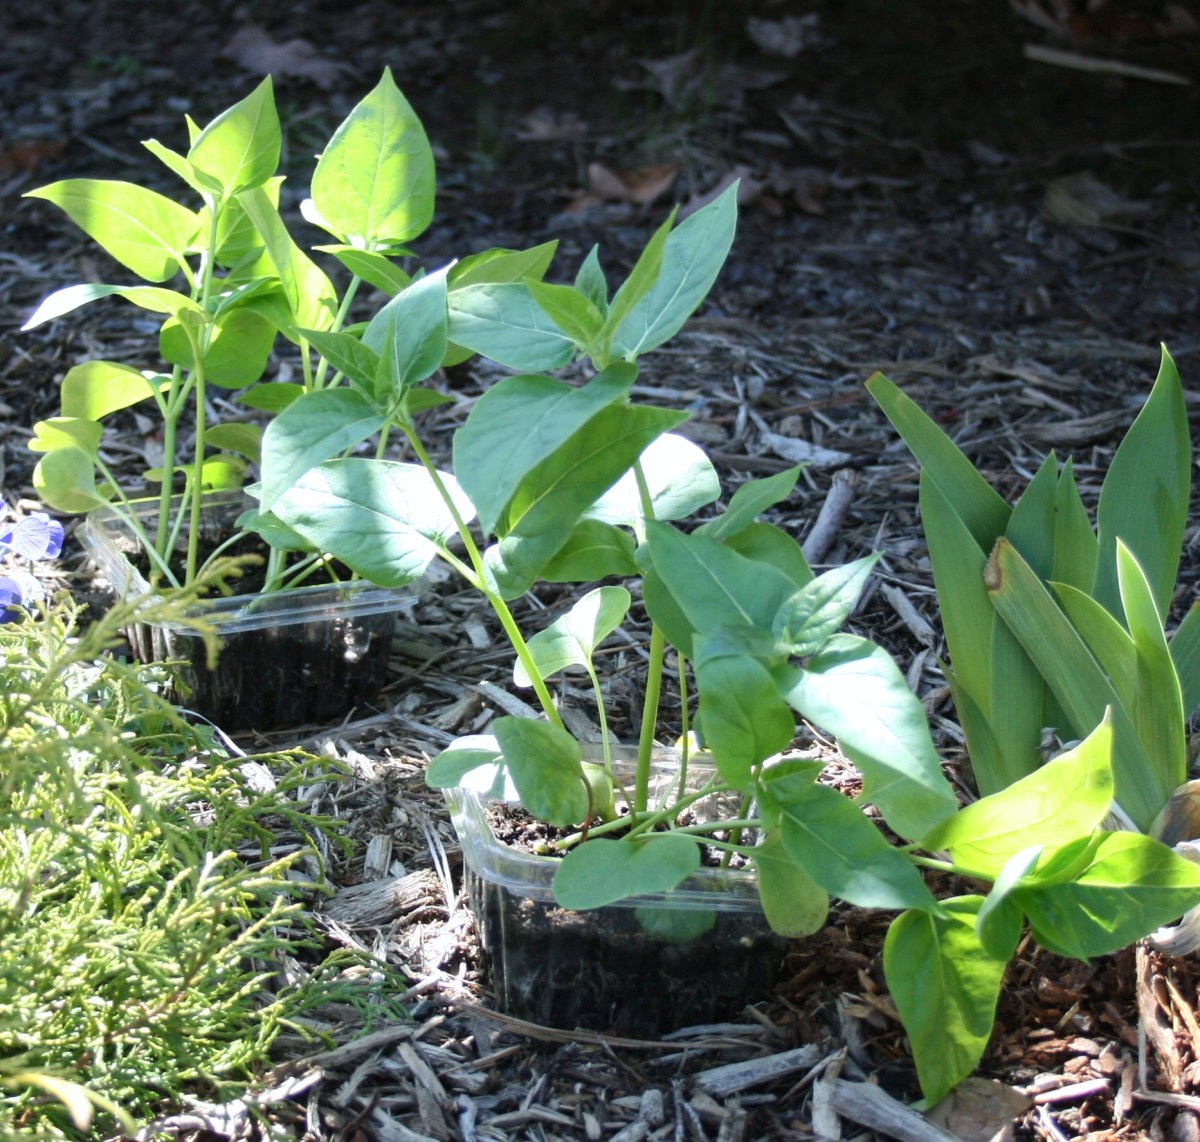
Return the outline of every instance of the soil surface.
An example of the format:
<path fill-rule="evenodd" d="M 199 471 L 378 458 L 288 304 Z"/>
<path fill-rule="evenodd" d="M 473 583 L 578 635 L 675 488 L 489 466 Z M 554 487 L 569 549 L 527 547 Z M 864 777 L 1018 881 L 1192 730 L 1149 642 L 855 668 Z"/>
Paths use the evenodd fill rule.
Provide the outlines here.
<path fill-rule="evenodd" d="M 72 363 L 96 356 L 153 366 L 154 326 L 113 305 L 95 305 L 26 334 L 18 327 L 47 292 L 73 282 L 127 280 L 50 206 L 20 195 L 62 177 L 170 181 L 139 143 L 150 137 L 182 149 L 184 113 L 203 123 L 273 71 L 293 178 L 282 200 L 294 212 L 315 150 L 388 65 L 422 119 L 439 155 L 439 219 L 416 245 L 427 266 L 473 250 L 561 239 L 552 279 L 567 280 L 595 242 L 612 277 L 625 270 L 674 201 L 692 205 L 736 175 L 744 197 L 735 249 L 707 305 L 668 348 L 645 359 L 640 391 L 692 412 L 687 430 L 711 452 L 728 492 L 744 479 L 782 470 L 817 445 L 795 496 L 773 519 L 806 539 L 835 479 L 854 481 L 854 501 L 814 557 L 823 566 L 881 549 L 885 556 L 852 625 L 889 648 L 924 701 L 954 772 L 962 741 L 936 657 L 943 650 L 916 506 L 916 469 L 862 384 L 883 369 L 939 420 L 1004 494 L 1020 488 L 1048 450 L 1073 455 L 1085 497 L 1094 494 L 1116 443 L 1146 395 L 1165 341 L 1190 386 L 1200 374 L 1200 38 L 1189 33 L 1198 13 L 1173 5 L 1023 0 L 899 5 L 880 0 L 760 0 L 726 4 L 634 0 L 250 1 L 145 5 L 106 0 L 43 0 L 0 15 L 0 484 L 9 503 L 31 496 L 30 424 L 57 412 L 57 382 Z M 285 1137 L 361 1139 L 798 1139 L 815 1137 L 928 1137 L 893 1104 L 870 1112 L 865 1088 L 911 1103 L 919 1092 L 879 963 L 886 918 L 841 908 L 818 936 L 792 945 L 772 997 L 735 1022 L 650 1042 L 525 1025 L 492 1011 L 489 978 L 463 897 L 460 853 L 443 805 L 422 783 L 425 757 L 521 701 L 491 619 L 445 577 L 400 622 L 383 695 L 348 721 L 240 741 L 312 748 L 341 759 L 354 776 L 324 794 L 361 845 L 323 913 L 330 940 L 371 950 L 405 977 L 409 1022 L 381 1022 L 362 1040 L 348 1012 L 323 1012 L 340 1045 L 272 1077 L 272 1117 Z M 941 1120 L 955 1138 L 1200 1138 L 1200 1030 L 1195 963 L 1130 952 L 1079 965 L 1025 946 L 1012 967 L 985 1062 Z M 639 646 L 606 651 L 606 694 L 618 732 L 628 736 L 639 705 Z M 130 413 L 108 445 L 117 472 L 158 460 L 152 423 Z M 470 362 L 438 381 L 456 401 L 433 415 L 443 441 L 491 376 Z M 523 601 L 521 619 L 540 626 L 571 601 L 560 590 Z M 64 562 L 68 584 L 87 597 L 95 574 L 75 546 Z M 162 1131 L 198 1137 L 194 1120 L 165 1116 Z M 581 725 L 593 716 L 586 694 L 566 689 Z M 1179 607 L 1194 598 L 1196 573 L 1186 558 Z M 854 776 L 831 754 L 835 781 Z"/>

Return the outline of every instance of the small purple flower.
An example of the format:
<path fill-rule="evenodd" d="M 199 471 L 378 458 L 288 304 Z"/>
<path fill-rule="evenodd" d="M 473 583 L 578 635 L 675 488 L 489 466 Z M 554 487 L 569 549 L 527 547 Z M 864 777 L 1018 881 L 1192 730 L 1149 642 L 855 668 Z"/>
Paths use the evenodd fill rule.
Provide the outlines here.
<path fill-rule="evenodd" d="M 0 553 L 11 552 L 34 561 L 56 558 L 62 551 L 64 531 L 61 523 L 50 518 L 46 513 L 34 512 L 0 534 Z"/>
<path fill-rule="evenodd" d="M 19 570 L 12 570 L 7 574 L 0 577 L 0 623 L 10 622 L 18 618 L 18 608 L 28 609 L 30 605 L 44 599 L 44 591 L 41 585 L 33 575 Z"/>

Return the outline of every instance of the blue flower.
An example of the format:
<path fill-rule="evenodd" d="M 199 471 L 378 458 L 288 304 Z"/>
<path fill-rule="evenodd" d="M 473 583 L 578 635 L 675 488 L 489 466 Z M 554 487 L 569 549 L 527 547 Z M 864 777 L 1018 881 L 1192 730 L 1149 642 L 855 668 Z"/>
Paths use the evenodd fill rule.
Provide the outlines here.
<path fill-rule="evenodd" d="M 63 546 L 64 530 L 61 523 L 50 518 L 46 513 L 34 512 L 0 534 L 0 553 L 13 553 L 34 561 L 55 558 L 60 554 Z"/>
<path fill-rule="evenodd" d="M 27 609 L 33 604 L 42 601 L 45 595 L 43 587 L 32 574 L 18 570 L 10 570 L 7 574 L 0 576 L 0 624 L 16 620 L 20 608 Z"/>

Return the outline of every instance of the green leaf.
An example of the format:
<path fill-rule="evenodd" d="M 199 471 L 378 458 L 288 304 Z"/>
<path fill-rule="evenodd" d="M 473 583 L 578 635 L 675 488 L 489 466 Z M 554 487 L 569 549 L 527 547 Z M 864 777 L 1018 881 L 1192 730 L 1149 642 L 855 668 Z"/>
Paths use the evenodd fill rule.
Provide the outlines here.
<path fill-rule="evenodd" d="M 630 577 L 639 575 L 639 570 L 635 556 L 635 542 L 630 534 L 615 526 L 590 519 L 584 518 L 573 528 L 567 541 L 541 569 L 540 577 L 548 582 L 579 583 L 613 577 Z"/>
<path fill-rule="evenodd" d="M 1054 581 L 1050 585 L 1062 609 L 1081 636 L 1112 684 L 1122 704 L 1130 709 L 1136 697 L 1138 664 L 1133 640 L 1117 618 L 1097 601 L 1080 589 Z"/>
<path fill-rule="evenodd" d="M 454 343 L 512 369 L 534 372 L 556 369 L 570 361 L 574 354 L 574 344 L 537 304 L 526 282 L 472 285 L 453 290 L 449 295 L 449 339 Z"/>
<path fill-rule="evenodd" d="M 659 520 L 682 520 L 720 496 L 720 485 L 716 472 L 703 449 L 679 434 L 665 433 L 650 444 L 638 459 L 650 498 L 653 518 Z M 588 509 L 585 517 L 611 524 L 639 529 L 644 525 L 645 517 L 636 473 L 630 470 Z"/>
<path fill-rule="evenodd" d="M 35 423 L 32 437 L 27 446 L 31 451 L 48 453 L 64 449 L 82 450 L 93 461 L 98 457 L 99 447 L 103 434 L 103 427 L 99 422 L 68 416 L 60 416 Z"/>
<path fill-rule="evenodd" d="M 382 586 L 402 586 L 417 578 L 456 532 L 455 522 L 426 471 L 419 466 L 381 460 L 340 459 L 328 461 L 306 473 L 274 502 L 274 513 L 318 549 L 334 555 L 359 575 Z M 470 504 L 450 475 L 440 474 L 465 523 L 474 515 Z"/>
<path fill-rule="evenodd" d="M 694 663 L 699 694 L 699 720 L 707 748 L 711 751 L 722 779 L 735 788 L 749 790 L 756 765 L 789 747 L 796 730 L 794 715 L 780 695 L 768 668 L 757 655 L 771 650 L 771 640 L 749 627 L 721 628 L 696 640 Z"/>
<path fill-rule="evenodd" d="M 409 274 L 392 262 L 388 256 L 381 253 L 344 245 L 319 245 L 312 248 L 318 251 L 328 253 L 335 257 L 345 268 L 368 284 L 388 295 L 393 296 L 409 285 L 413 279 Z"/>
<path fill-rule="evenodd" d="M 762 522 L 753 522 L 743 527 L 723 541 L 724 546 L 753 561 L 768 565 L 783 573 L 795 589 L 803 588 L 815 578 L 800 546 L 794 537 L 779 527 Z M 703 528 L 698 528 L 697 533 L 706 534 Z"/>
<path fill-rule="evenodd" d="M 277 332 L 270 322 L 251 310 L 240 308 L 226 311 L 217 316 L 210 327 L 209 339 L 202 356 L 205 380 L 220 387 L 239 388 L 252 384 L 262 377 L 275 344 Z M 161 354 L 165 360 L 188 369 L 195 369 L 194 351 L 186 330 L 176 321 L 170 320 L 161 327 L 159 342 Z"/>
<path fill-rule="evenodd" d="M 106 297 L 119 296 L 148 311 L 172 315 L 178 317 L 184 314 L 194 315 L 197 320 L 208 321 L 208 315 L 202 307 L 185 295 L 156 286 L 128 287 L 94 284 L 78 284 L 55 291 L 43 301 L 21 329 L 27 331 L 91 302 Z"/>
<path fill-rule="evenodd" d="M 779 799 L 780 790 L 764 779 L 763 788 L 774 794 L 780 811 L 780 834 L 788 853 L 825 892 L 862 907 L 891 909 L 916 908 L 925 911 L 937 911 L 938 905 L 911 862 L 889 843 L 855 803 L 829 786 L 812 784 L 789 790 L 786 800 Z"/>
<path fill-rule="evenodd" d="M 69 513 L 83 513 L 107 504 L 108 500 L 97 487 L 95 481 L 95 462 L 93 456 L 78 448 L 64 447 L 49 452 L 40 459 L 35 467 L 32 479 L 34 489 L 41 500 L 53 510 Z"/>
<path fill-rule="evenodd" d="M 762 512 L 788 499 L 794 490 L 802 466 L 797 466 L 763 479 L 748 481 L 735 490 L 725 511 L 715 519 L 702 524 L 697 531 L 714 540 L 726 541 L 753 523 Z"/>
<path fill-rule="evenodd" d="M 597 339 L 604 324 L 604 314 L 585 296 L 571 286 L 532 281 L 528 283 L 533 300 L 564 334 L 582 351 L 586 351 Z"/>
<path fill-rule="evenodd" d="M 977 934 L 984 948 L 994 957 L 1008 959 L 1018 942 L 1024 925 L 1024 913 L 1011 895 L 1036 865 L 1044 850 L 1042 845 L 1033 845 L 1013 855 L 1004 865 L 979 911 L 976 927 Z"/>
<path fill-rule="evenodd" d="M 491 726 L 504 756 L 504 762 L 526 809 L 537 818 L 553 826 L 566 827 L 581 823 L 587 815 L 589 807 L 588 788 L 584 777 L 578 742 L 562 728 L 543 721 L 507 716 L 496 719 Z"/>
<path fill-rule="evenodd" d="M 259 425 L 235 422 L 214 424 L 206 431 L 206 446 L 235 453 L 257 464 L 261 458 L 261 446 L 263 430 Z"/>
<path fill-rule="evenodd" d="M 995 1011 L 1008 961 L 1016 945 L 1004 957 L 993 954 L 982 945 L 976 933 L 976 918 L 983 900 L 977 896 L 965 896 L 943 901 L 944 918 L 917 911 L 906 912 L 892 923 L 884 943 L 884 971 L 888 987 L 907 1033 L 926 1104 L 932 1105 L 973 1072 L 991 1037 Z"/>
<path fill-rule="evenodd" d="M 558 553 L 585 510 L 629 469 L 652 439 L 677 426 L 684 415 L 657 408 L 612 404 L 602 409 L 575 438 L 532 470 L 518 487 L 497 530 L 502 540 L 487 551 L 489 570 L 504 598 L 513 598 L 529 589 L 545 564 Z"/>
<path fill-rule="evenodd" d="M 1108 814 L 1113 796 L 1112 753 L 1112 727 L 1108 717 L 1080 744 L 1004 790 L 967 805 L 930 832 L 920 843 L 928 850 L 950 849 L 956 866 L 971 875 L 993 879 L 1013 856 L 1033 845 L 1057 847 L 1098 827 Z"/>
<path fill-rule="evenodd" d="M 1171 638 L 1170 650 L 1182 688 L 1184 711 L 1189 717 L 1200 705 L 1200 601 L 1193 604 Z"/>
<path fill-rule="evenodd" d="M 636 370 L 622 365 L 604 371 L 579 389 L 545 376 L 514 376 L 496 383 L 477 401 L 463 426 L 455 433 L 453 444 L 454 468 L 465 490 L 476 504 L 484 534 L 493 534 L 518 488 L 531 472 L 579 434 L 604 408 L 625 398 L 636 376 Z"/>
<path fill-rule="evenodd" d="M 782 605 L 772 620 L 772 632 L 789 655 L 802 658 L 816 652 L 845 622 L 854 608 L 880 555 L 876 554 L 848 564 L 836 567 L 816 578 L 792 594 Z"/>
<path fill-rule="evenodd" d="M 447 298 L 445 274 L 444 270 L 419 278 L 389 301 L 372 319 L 363 334 L 363 345 L 380 356 L 380 364 L 376 379 L 375 396 L 381 400 L 399 397 L 407 388 L 427 378 L 438 369 L 446 352 L 447 340 Z"/>
<path fill-rule="evenodd" d="M 1027 916 L 1037 942 L 1052 953 L 1083 959 L 1109 953 L 1129 945 L 1200 904 L 1200 868 L 1157 841 L 1137 833 L 1121 832 L 1104 834 L 1090 863 L 1071 881 L 1045 885 L 1027 880 L 1013 895 Z"/>
<path fill-rule="evenodd" d="M 513 282 L 529 279 L 540 280 L 550 265 L 558 246 L 556 239 L 525 250 L 495 248 L 462 258 L 450 269 L 448 280 L 452 290 L 470 285 Z"/>
<path fill-rule="evenodd" d="M 186 158 L 194 168 L 220 183 L 225 198 L 252 188 L 261 187 L 276 171 L 279 166 L 282 136 L 274 101 L 271 77 L 267 76 L 251 94 L 222 113 L 208 124 L 191 145 Z"/>
<path fill-rule="evenodd" d="M 627 898 L 669 892 L 699 868 L 700 858 L 699 847 L 695 839 L 678 833 L 669 832 L 618 841 L 596 838 L 582 844 L 569 851 L 556 871 L 553 884 L 555 898 L 561 907 L 578 911 L 597 908 Z"/>
<path fill-rule="evenodd" d="M 856 636 L 834 635 L 803 669 L 785 668 L 776 672 L 781 691 L 790 705 L 812 723 L 835 735 L 844 754 L 857 765 L 863 776 L 863 799 L 877 806 L 893 830 L 906 839 L 917 841 L 956 810 L 954 791 L 943 775 L 922 705 L 909 688 L 893 659 L 880 647 Z"/>
<path fill-rule="evenodd" d="M 566 614 L 528 639 L 527 645 L 540 676 L 544 680 L 571 666 L 587 667 L 597 646 L 620 626 L 631 603 L 631 596 L 625 588 L 617 586 L 603 586 L 590 591 L 579 599 Z M 529 687 L 534 683 L 519 660 L 515 665 L 513 677 L 516 686 Z"/>
<path fill-rule="evenodd" d="M 247 407 L 262 410 L 273 414 L 280 412 L 300 397 L 305 391 L 301 384 L 289 382 L 264 382 L 256 385 L 247 391 L 238 395 L 235 399 Z"/>
<path fill-rule="evenodd" d="M 688 629 L 678 629 L 673 616 L 657 606 L 655 588 L 648 585 L 646 602 L 656 623 L 660 624 L 668 639 L 689 658 L 693 658 L 692 633 L 706 634 L 720 627 L 750 626 L 769 633 L 774 616 L 793 588 L 791 581 L 774 567 L 757 563 L 704 536 L 687 535 L 663 523 L 647 524 L 648 549 L 657 578 L 682 616 L 686 617 Z"/>
<path fill-rule="evenodd" d="M 422 234 L 432 220 L 435 200 L 435 160 L 422 123 L 386 69 L 376 87 L 354 107 L 327 144 L 312 179 L 311 197 L 326 229 L 347 244 L 370 247 L 380 242 L 400 243 Z"/>
<path fill-rule="evenodd" d="M 1060 475 L 1056 493 L 1055 512 L 1055 550 L 1052 570 L 1048 578 L 1087 591 L 1094 580 L 1098 556 L 1098 541 L 1076 485 L 1072 461 L 1068 458 Z"/>
<path fill-rule="evenodd" d="M 97 422 L 110 413 L 136 404 L 153 396 L 156 390 L 154 384 L 140 371 L 124 364 L 101 360 L 92 360 L 72 367 L 62 379 L 60 391 L 62 416 Z"/>
<path fill-rule="evenodd" d="M 685 220 L 667 237 L 663 250 L 661 268 L 652 287 L 616 325 L 611 347 L 611 355 L 632 359 L 662 344 L 675 334 L 708 294 L 729 252 L 736 227 L 738 185 L 736 181 L 717 198 Z M 621 297 L 619 290 L 609 317 L 611 323 Z"/>
<path fill-rule="evenodd" d="M 820 930 L 828 914 L 829 896 L 789 854 L 778 832 L 770 832 L 753 852 L 759 892 L 766 918 L 774 931 L 789 938 L 800 938 Z"/>
<path fill-rule="evenodd" d="M 275 510 L 276 501 L 290 489 L 305 473 L 323 462 L 341 454 L 380 430 L 387 419 L 356 391 L 344 387 L 308 392 L 287 407 L 268 424 L 262 440 L 263 460 L 261 508 L 268 511 Z"/>
<path fill-rule="evenodd" d="M 197 170 L 186 157 L 165 146 L 156 140 L 143 140 L 142 145 L 187 185 L 203 197 L 219 195 L 221 190 L 219 182 Z"/>
<path fill-rule="evenodd" d="M 185 254 L 196 238 L 200 222 L 196 213 L 162 194 L 128 182 L 85 179 L 73 179 L 57 182 L 27 193 L 23 197 L 41 198 L 58 206 L 86 233 L 117 261 L 145 280 L 158 283 L 165 282 L 180 272 L 186 260 Z"/>
<path fill-rule="evenodd" d="M 637 906 L 632 911 L 640 929 L 657 941 L 668 944 L 686 944 L 697 940 L 715 926 L 716 913 L 713 909 L 687 907 L 679 908 L 648 906 Z"/>
<path fill-rule="evenodd" d="M 611 358 L 609 350 L 617 329 L 637 304 L 648 295 L 661 271 L 665 247 L 677 214 L 677 207 L 659 227 L 643 249 L 626 280 L 618 289 L 607 309 L 605 325 L 601 333 L 603 342 L 601 355 L 606 365 Z"/>
<path fill-rule="evenodd" d="M 467 775 L 486 766 L 493 768 L 481 791 L 487 793 L 501 764 L 502 754 L 494 737 L 475 735 L 468 739 L 458 739 L 451 746 L 434 757 L 426 768 L 425 776 L 426 784 L 432 789 L 446 789 L 464 786 Z M 477 788 L 481 783 L 473 782 L 472 787 Z"/>
<path fill-rule="evenodd" d="M 607 316 L 608 310 L 608 291 L 607 282 L 600 264 L 598 247 L 594 244 L 577 272 L 574 285 L 599 311 Z"/>
<path fill-rule="evenodd" d="M 1142 567 L 1160 611 L 1167 613 L 1174 590 L 1187 520 L 1191 483 L 1191 449 L 1188 416 L 1179 375 L 1172 359 L 1163 347 L 1159 372 L 1149 398 L 1118 448 L 1104 480 L 1097 509 L 1099 552 L 1093 596 L 1112 612 L 1120 616 L 1116 553 L 1117 539 L 1123 540 Z"/>
<path fill-rule="evenodd" d="M 343 331 L 298 330 L 299 334 L 326 360 L 358 388 L 373 394 L 375 381 L 380 369 L 380 356 L 376 351 L 364 345 L 359 337 Z"/>

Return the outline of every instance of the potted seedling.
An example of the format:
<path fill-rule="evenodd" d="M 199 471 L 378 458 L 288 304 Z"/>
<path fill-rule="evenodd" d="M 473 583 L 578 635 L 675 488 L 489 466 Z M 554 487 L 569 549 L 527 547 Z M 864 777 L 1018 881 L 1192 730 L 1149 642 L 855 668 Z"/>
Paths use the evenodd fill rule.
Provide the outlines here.
<path fill-rule="evenodd" d="M 411 280 L 396 260 L 428 225 L 434 208 L 434 160 L 420 122 L 386 70 L 380 82 L 336 130 L 315 167 L 305 216 L 336 240 L 317 248 L 339 260 L 350 281 L 342 292 L 293 239 L 279 213 L 281 132 L 269 79 L 202 129 L 189 119 L 186 154 L 151 140 L 144 145 L 185 185 L 179 200 L 140 184 L 72 178 L 29 193 L 56 205 L 140 282 L 132 285 L 73 285 L 48 296 L 26 325 L 27 330 L 104 297 L 119 297 L 161 322 L 156 343 L 135 362 L 92 360 L 73 366 L 61 381 L 61 415 L 36 424 L 30 447 L 41 454 L 33 482 L 44 502 L 65 513 L 89 512 L 82 538 L 123 596 L 192 584 L 212 559 L 249 549 L 262 552 L 262 575 L 255 589 L 205 604 L 226 648 L 219 668 L 207 662 L 195 637 L 182 627 L 140 627 L 129 635 L 142 658 L 183 660 L 182 681 L 188 702 L 228 727 L 267 726 L 338 717 L 373 697 L 384 679 L 396 611 L 412 600 L 405 581 L 392 575 L 386 588 L 358 577 L 254 506 L 243 490 L 262 448 L 262 427 L 303 394 L 336 402 L 347 393 L 344 376 L 314 353 L 306 332 L 337 333 L 362 283 L 394 294 Z M 144 472 L 141 486 L 123 487 L 110 467 L 104 432 L 113 418 L 132 408 L 155 415 L 164 458 Z M 554 252 L 551 245 L 527 252 L 492 251 L 463 260 L 460 280 L 493 280 L 541 272 Z M 299 381 L 267 380 L 267 367 L 281 337 L 297 345 Z M 234 413 L 214 423 L 214 397 Z"/>

